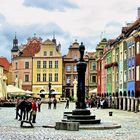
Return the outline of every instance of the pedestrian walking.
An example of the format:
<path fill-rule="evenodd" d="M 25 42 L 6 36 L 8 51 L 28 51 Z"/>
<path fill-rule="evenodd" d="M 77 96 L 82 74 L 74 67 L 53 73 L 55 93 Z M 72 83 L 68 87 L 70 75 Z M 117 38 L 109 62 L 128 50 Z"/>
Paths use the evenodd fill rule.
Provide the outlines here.
<path fill-rule="evenodd" d="M 26 105 L 26 120 L 30 119 L 29 118 L 29 114 L 32 108 L 32 103 L 29 98 L 28 100 L 27 98 Z"/>
<path fill-rule="evenodd" d="M 69 100 L 70 102 L 69 98 L 67 98 L 66 103 L 65 109 L 68 108 L 69 108 Z"/>
<path fill-rule="evenodd" d="M 52 108 L 56 109 L 57 101 L 56 96 L 53 101 L 54 107 Z"/>
<path fill-rule="evenodd" d="M 37 110 L 37 106 L 36 99 L 33 99 L 32 104 L 32 114 L 33 118 L 32 119 L 32 123 L 36 123 L 36 118 Z"/>
<path fill-rule="evenodd" d="M 15 119 L 19 119 L 17 118 L 20 117 L 20 112 L 19 114 L 20 108 L 19 110 L 19 105 L 21 101 L 20 97 L 19 99 L 18 97 L 16 100 L 16 115 Z"/>
<path fill-rule="evenodd" d="M 26 108 L 26 98 L 22 98 L 22 101 L 19 103 L 18 107 L 20 110 L 20 117 L 19 121 L 23 120 L 21 119 L 25 120 Z"/>
<path fill-rule="evenodd" d="M 52 100 L 53 99 L 49 98 L 48 105 L 48 109 L 51 109 Z"/>
<path fill-rule="evenodd" d="M 99 96 L 96 100 L 97 104 L 96 102 L 97 108 L 98 110 L 100 106 L 100 100 Z"/>
<path fill-rule="evenodd" d="M 38 112 L 42 111 L 41 110 L 41 100 L 39 99 L 37 100 Z"/>

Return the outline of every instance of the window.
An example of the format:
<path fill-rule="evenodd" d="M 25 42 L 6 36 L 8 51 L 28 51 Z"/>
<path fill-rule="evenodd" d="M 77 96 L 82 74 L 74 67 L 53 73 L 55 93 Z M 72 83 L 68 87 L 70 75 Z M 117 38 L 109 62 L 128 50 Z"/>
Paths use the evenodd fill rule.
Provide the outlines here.
<path fill-rule="evenodd" d="M 140 79 L 140 66 L 136 66 L 136 81 L 139 81 Z"/>
<path fill-rule="evenodd" d="M 116 82 L 118 82 L 118 71 L 116 74 Z"/>
<path fill-rule="evenodd" d="M 120 73 L 120 82 L 122 82 L 122 70 Z"/>
<path fill-rule="evenodd" d="M 50 51 L 50 56 L 53 56 L 53 51 Z"/>
<path fill-rule="evenodd" d="M 124 74 L 124 82 L 126 82 L 126 78 L 127 74 L 125 69 Z"/>
<path fill-rule="evenodd" d="M 55 73 L 55 82 L 58 82 L 58 73 Z"/>
<path fill-rule="evenodd" d="M 52 73 L 49 73 L 49 82 L 52 82 Z"/>
<path fill-rule="evenodd" d="M 129 69 L 128 72 L 128 80 L 131 80 L 131 69 Z"/>
<path fill-rule="evenodd" d="M 120 52 L 120 60 L 122 60 L 122 52 Z"/>
<path fill-rule="evenodd" d="M 37 61 L 37 68 L 41 68 L 41 61 Z"/>
<path fill-rule="evenodd" d="M 134 74 L 135 76 L 134 69 L 134 68 L 132 68 L 132 80 L 134 80 Z"/>
<path fill-rule="evenodd" d="M 25 69 L 29 69 L 29 62 L 25 62 Z"/>
<path fill-rule="evenodd" d="M 128 53 L 129 53 L 129 57 L 131 57 L 132 53 L 131 55 L 132 51 L 131 53 L 131 48 L 130 46 Z"/>
<path fill-rule="evenodd" d="M 40 74 L 37 74 L 37 82 L 40 82 Z"/>
<path fill-rule="evenodd" d="M 136 53 L 139 54 L 140 52 L 140 42 L 137 42 L 136 45 Z"/>
<path fill-rule="evenodd" d="M 104 55 L 103 54 L 103 52 L 100 52 L 100 56 Z"/>
<path fill-rule="evenodd" d="M 96 64 L 94 62 L 92 65 L 92 70 L 96 70 Z"/>
<path fill-rule="evenodd" d="M 92 83 L 96 83 L 96 76 L 91 76 L 91 81 Z"/>
<path fill-rule="evenodd" d="M 126 49 L 124 52 L 124 58 L 126 61 L 127 56 Z"/>
<path fill-rule="evenodd" d="M 74 72 L 77 72 L 77 66 L 75 64 L 73 68 Z"/>
<path fill-rule="evenodd" d="M 44 52 L 44 56 L 47 56 L 47 52 L 45 50 Z"/>
<path fill-rule="evenodd" d="M 43 68 L 46 68 L 47 62 L 45 61 L 43 61 Z"/>
<path fill-rule="evenodd" d="M 46 74 L 47 73 L 43 74 L 43 82 L 46 82 Z"/>
<path fill-rule="evenodd" d="M 135 49 L 133 44 L 132 49 L 132 57 L 133 57 L 135 53 L 134 49 Z"/>
<path fill-rule="evenodd" d="M 71 70 L 71 66 L 66 66 L 66 72 L 70 72 Z"/>
<path fill-rule="evenodd" d="M 29 75 L 25 75 L 25 82 L 29 82 Z"/>
<path fill-rule="evenodd" d="M 18 63 L 16 61 L 16 71 L 18 68 Z"/>
<path fill-rule="evenodd" d="M 58 61 L 55 61 L 55 68 L 58 68 Z"/>
<path fill-rule="evenodd" d="M 52 61 L 49 61 L 49 68 L 52 68 Z"/>

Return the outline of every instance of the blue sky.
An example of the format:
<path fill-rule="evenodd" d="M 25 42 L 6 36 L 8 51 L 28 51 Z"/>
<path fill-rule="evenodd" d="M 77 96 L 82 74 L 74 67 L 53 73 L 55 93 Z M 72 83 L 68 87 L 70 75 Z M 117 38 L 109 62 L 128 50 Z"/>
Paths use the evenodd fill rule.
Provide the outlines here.
<path fill-rule="evenodd" d="M 12 47 L 12 41 L 15 35 L 15 31 L 17 33 L 17 37 L 19 40 L 19 45 L 27 43 L 27 39 L 34 36 L 35 32 L 37 37 L 41 37 L 44 41 L 49 38 L 51 40 L 54 32 L 57 40 L 57 43 L 61 42 L 61 49 L 62 55 L 66 54 L 71 43 L 77 38 L 78 42 L 83 42 L 86 48 L 86 51 L 94 51 L 97 44 L 101 39 L 105 37 L 108 39 L 116 38 L 120 33 L 123 26 L 128 22 L 134 22 L 137 18 L 137 9 L 140 5 L 140 1 L 136 0 L 106 0 L 108 1 L 102 0 L 0 0 L 0 56 L 6 57 L 10 60 L 11 55 L 10 51 Z"/>

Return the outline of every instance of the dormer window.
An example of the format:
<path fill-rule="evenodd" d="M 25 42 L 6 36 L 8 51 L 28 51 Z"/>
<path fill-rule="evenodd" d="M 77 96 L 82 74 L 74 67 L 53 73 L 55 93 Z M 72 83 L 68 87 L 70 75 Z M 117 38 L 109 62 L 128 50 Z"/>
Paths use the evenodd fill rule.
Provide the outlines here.
<path fill-rule="evenodd" d="M 44 56 L 47 56 L 47 52 L 45 50 L 44 52 Z"/>
<path fill-rule="evenodd" d="M 50 56 L 53 56 L 53 51 L 50 51 Z"/>
<path fill-rule="evenodd" d="M 75 61 L 79 59 L 78 58 L 77 55 L 74 55 L 73 57 L 73 61 L 74 59 Z"/>

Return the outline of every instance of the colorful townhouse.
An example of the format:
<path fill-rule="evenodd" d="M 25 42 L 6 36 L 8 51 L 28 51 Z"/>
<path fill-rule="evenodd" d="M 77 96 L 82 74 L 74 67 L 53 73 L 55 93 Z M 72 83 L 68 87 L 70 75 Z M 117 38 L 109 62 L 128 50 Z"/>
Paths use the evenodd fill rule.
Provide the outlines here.
<path fill-rule="evenodd" d="M 76 39 L 75 42 L 72 43 L 72 45 L 70 45 L 69 49 L 67 54 L 63 56 L 63 96 L 66 97 L 74 97 L 74 83 L 73 85 L 74 79 L 78 80 L 77 65 L 78 60 L 79 62 L 80 55 L 79 48 L 79 44 Z M 88 55 L 84 55 L 84 60 L 85 60 L 87 64 L 85 76 L 85 91 L 87 96 L 88 96 L 89 88 L 89 80 L 90 82 L 89 75 L 89 69 L 90 69 L 88 64 L 89 59 Z M 96 67 L 96 65 L 94 65 L 94 70 Z M 96 77 L 92 77 L 94 78 Z M 92 79 L 94 80 L 96 79 Z"/>
<path fill-rule="evenodd" d="M 51 83 L 51 89 L 57 94 L 56 97 L 58 98 L 61 96 L 62 92 L 62 57 L 60 51 L 60 44 L 56 46 L 56 39 L 54 38 L 51 40 L 47 40 L 43 42 L 41 38 L 37 38 L 35 35 L 33 38 L 29 38 L 27 44 L 20 46 L 18 46 L 18 41 L 16 37 L 13 41 L 13 48 L 11 49 L 12 59 L 12 78 L 13 84 L 25 90 L 29 90 L 33 92 L 35 97 L 40 97 L 39 93 L 44 91 L 44 93 L 48 94 L 49 92 L 49 83 Z M 45 96 L 46 95 L 42 96 L 45 97 Z M 46 98 L 48 97 L 47 95 Z"/>
<path fill-rule="evenodd" d="M 140 43 L 140 18 L 138 18 L 135 22 L 128 26 L 122 28 L 122 33 L 114 40 L 110 43 L 108 48 L 110 48 L 105 52 L 103 52 L 102 56 L 98 55 L 97 62 L 97 76 L 98 81 L 97 85 L 98 93 L 110 93 L 112 96 L 116 97 L 115 104 L 117 105 L 114 107 L 121 109 L 131 111 L 137 111 L 138 109 L 138 97 L 140 97 L 140 67 L 139 69 L 140 63 L 140 57 L 139 53 L 140 47 L 139 41 Z M 102 49 L 98 46 L 96 49 L 97 52 L 101 51 Z M 103 67 L 103 65 L 106 70 L 106 73 Z M 107 79 L 105 85 L 105 78 Z M 105 91 L 106 88 L 106 92 Z"/>
<path fill-rule="evenodd" d="M 96 49 L 97 60 L 96 58 L 97 64 L 97 94 L 99 95 L 103 94 L 101 95 L 105 94 L 100 90 L 102 90 L 102 86 L 101 88 L 102 84 L 102 74 L 101 76 L 102 72 L 102 68 L 103 70 L 102 63 L 102 59 L 101 59 L 103 55 L 104 49 L 105 48 L 107 44 L 107 40 L 105 38 L 103 39 L 102 40 L 97 46 Z M 104 76 L 104 73 L 103 74 Z"/>
<path fill-rule="evenodd" d="M 91 96 L 90 91 L 92 91 L 96 89 L 97 89 L 97 70 L 96 57 L 96 53 L 94 52 L 88 52 L 89 63 L 88 61 L 89 65 L 89 75 L 88 73 L 89 77 L 88 80 L 89 78 L 88 82 L 89 80 L 89 96 Z"/>
<path fill-rule="evenodd" d="M 60 98 L 60 97 L 62 94 L 62 57 L 60 52 L 60 48 L 61 46 L 59 43 L 57 46 L 56 41 L 54 37 L 53 40 L 48 39 L 41 43 L 40 49 L 33 57 L 33 69 L 32 89 L 33 92 L 37 94 L 34 96 L 36 96 L 42 92 L 43 92 L 49 95 L 49 84 L 51 84 L 51 91 L 53 91 L 52 94 L 53 94 L 57 97 L 55 98 Z"/>
<path fill-rule="evenodd" d="M 35 37 L 28 39 L 28 40 L 27 44 L 20 46 L 18 46 L 18 41 L 16 37 L 15 38 L 13 41 L 13 49 L 12 47 L 11 52 L 12 60 L 11 58 L 12 64 L 12 78 L 13 84 L 22 89 L 32 91 L 32 87 L 33 75 L 32 71 L 33 69 L 33 57 L 40 49 L 41 41 L 43 41 L 39 38 Z"/>

